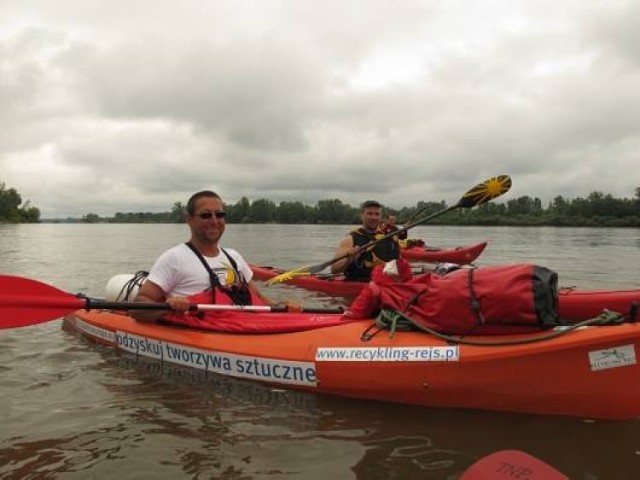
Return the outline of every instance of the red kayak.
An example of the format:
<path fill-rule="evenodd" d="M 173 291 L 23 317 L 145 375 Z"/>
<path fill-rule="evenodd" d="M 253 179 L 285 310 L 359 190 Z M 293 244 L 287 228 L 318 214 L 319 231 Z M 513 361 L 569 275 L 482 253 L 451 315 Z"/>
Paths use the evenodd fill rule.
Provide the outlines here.
<path fill-rule="evenodd" d="M 402 257 L 410 261 L 416 261 L 434 263 L 442 262 L 443 263 L 453 263 L 462 265 L 471 263 L 483 252 L 487 245 L 487 242 L 481 242 L 473 245 L 456 247 L 452 249 L 443 249 L 427 246 L 413 246 L 402 250 Z"/>
<path fill-rule="evenodd" d="M 367 285 L 367 282 L 363 282 L 347 281 L 343 275 L 324 274 L 296 277 L 286 283 L 306 289 L 337 295 L 352 296 L 359 294 L 362 289 Z M 261 266 L 249 264 L 254 274 L 254 280 L 267 281 L 285 272 L 285 270 L 269 266 Z"/>
<path fill-rule="evenodd" d="M 480 255 L 488 243 L 482 242 L 477 244 L 468 246 L 437 250 L 429 247 L 412 247 L 402 251 L 403 257 L 409 260 L 433 263 L 440 262 L 463 264 L 468 264 Z M 342 275 L 326 274 L 317 274 L 308 276 L 296 277 L 288 281 L 288 284 L 311 290 L 337 295 L 354 296 L 360 292 L 368 282 L 361 282 L 347 281 Z M 285 270 L 270 266 L 253 265 L 249 265 L 254 273 L 254 280 L 267 281 L 285 272 Z M 425 273 L 421 271 L 416 273 Z"/>
<path fill-rule="evenodd" d="M 640 303 L 640 290 L 582 290 L 571 288 L 561 288 L 558 293 L 559 299 L 559 316 L 564 320 L 574 321 L 579 321 L 586 318 L 592 318 L 602 313 L 604 309 L 622 314 L 629 314 L 633 317 L 637 316 Z"/>

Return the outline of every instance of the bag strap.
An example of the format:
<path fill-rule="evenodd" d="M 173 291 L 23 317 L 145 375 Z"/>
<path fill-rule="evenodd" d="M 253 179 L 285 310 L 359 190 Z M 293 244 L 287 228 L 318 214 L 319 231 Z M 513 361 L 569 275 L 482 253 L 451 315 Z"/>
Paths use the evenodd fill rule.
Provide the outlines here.
<path fill-rule="evenodd" d="M 473 278 L 473 274 L 476 268 L 472 267 L 473 268 L 468 269 L 468 285 L 470 296 L 470 307 L 473 312 L 476 316 L 480 324 L 485 324 L 486 322 L 484 318 L 480 307 L 480 303 L 474 288 Z"/>

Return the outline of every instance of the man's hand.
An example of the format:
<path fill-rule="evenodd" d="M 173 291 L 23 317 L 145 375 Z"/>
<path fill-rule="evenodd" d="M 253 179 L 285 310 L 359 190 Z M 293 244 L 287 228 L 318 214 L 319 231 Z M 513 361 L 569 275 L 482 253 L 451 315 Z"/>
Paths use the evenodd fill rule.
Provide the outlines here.
<path fill-rule="evenodd" d="M 186 297 L 180 296 L 169 296 L 166 301 L 167 304 L 176 315 L 181 316 L 189 310 L 190 304 Z"/>
<path fill-rule="evenodd" d="M 347 260 L 348 260 L 348 264 L 355 262 L 362 252 L 359 247 L 355 246 L 354 246 L 350 248 L 349 248 L 346 253 L 348 255 Z"/>

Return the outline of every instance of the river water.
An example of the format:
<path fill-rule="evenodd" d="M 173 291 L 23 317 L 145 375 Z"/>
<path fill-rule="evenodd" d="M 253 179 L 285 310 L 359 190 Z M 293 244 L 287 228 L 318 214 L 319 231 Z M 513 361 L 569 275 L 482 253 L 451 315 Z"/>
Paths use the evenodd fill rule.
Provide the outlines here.
<path fill-rule="evenodd" d="M 60 320 L 31 327 L 0 331 L 0 479 L 46 478 L 263 479 L 456 479 L 465 468 L 484 455 L 504 449 L 523 449 L 577 480 L 640 478 L 640 420 L 617 422 L 506 413 L 412 407 L 286 391 L 148 361 L 95 344 L 62 329 Z M 36 224 L 32 225 L 0 225 L 0 274 L 18 275 L 48 283 L 68 292 L 101 297 L 107 282 L 113 275 L 147 269 L 161 251 L 188 238 L 185 225 L 108 225 Z M 477 265 L 526 262 L 546 266 L 559 273 L 560 285 L 594 289 L 640 288 L 640 229 L 625 229 L 420 226 L 411 232 L 431 245 L 451 246 L 490 241 Z M 349 227 L 339 226 L 229 225 L 222 245 L 237 248 L 250 262 L 292 268 L 331 259 L 335 246 Z M 338 306 L 346 300 L 282 285 L 264 290 L 274 298 L 299 298 L 309 306 Z"/>

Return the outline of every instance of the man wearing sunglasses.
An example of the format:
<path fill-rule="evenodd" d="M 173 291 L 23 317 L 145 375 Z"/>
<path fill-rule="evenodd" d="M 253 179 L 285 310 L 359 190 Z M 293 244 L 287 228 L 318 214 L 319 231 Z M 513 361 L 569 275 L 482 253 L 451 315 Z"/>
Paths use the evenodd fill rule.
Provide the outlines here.
<path fill-rule="evenodd" d="M 221 197 L 214 192 L 207 190 L 195 193 L 188 201 L 186 207 L 186 221 L 192 234 L 189 242 L 175 246 L 166 251 L 156 260 L 138 294 L 135 298 L 134 302 L 166 302 L 175 314 L 182 315 L 187 311 L 191 303 L 187 297 L 210 289 L 213 303 L 249 304 L 255 301 L 272 306 L 277 304 L 263 295 L 253 280 L 253 273 L 244 258 L 234 249 L 220 247 L 219 243 L 226 229 L 226 214 Z M 167 312 L 132 310 L 132 315 L 139 321 L 153 321 L 163 316 Z M 300 311 L 303 307 L 297 302 L 284 302 L 290 311 Z"/>

